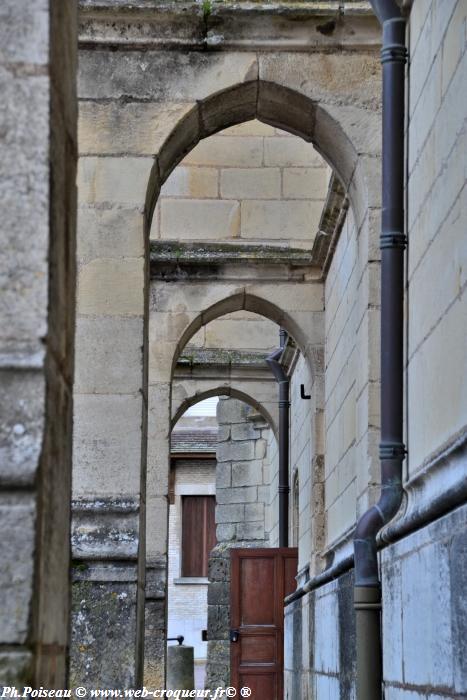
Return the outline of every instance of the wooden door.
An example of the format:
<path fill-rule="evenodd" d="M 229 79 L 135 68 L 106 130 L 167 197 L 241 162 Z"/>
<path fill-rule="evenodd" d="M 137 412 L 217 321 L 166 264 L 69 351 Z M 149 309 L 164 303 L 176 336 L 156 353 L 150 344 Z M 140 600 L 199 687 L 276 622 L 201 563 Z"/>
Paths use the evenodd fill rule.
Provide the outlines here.
<path fill-rule="evenodd" d="M 296 589 L 297 557 L 297 548 L 231 549 L 231 685 L 239 691 L 244 686 L 250 687 L 254 700 L 283 700 L 283 644 L 284 598 Z"/>

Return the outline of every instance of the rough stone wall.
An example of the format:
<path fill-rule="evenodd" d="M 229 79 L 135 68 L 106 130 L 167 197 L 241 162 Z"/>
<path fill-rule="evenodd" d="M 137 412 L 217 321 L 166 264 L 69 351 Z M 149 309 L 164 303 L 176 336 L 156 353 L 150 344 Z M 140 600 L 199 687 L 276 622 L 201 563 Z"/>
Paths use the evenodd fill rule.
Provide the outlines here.
<path fill-rule="evenodd" d="M 249 406 L 237 400 L 221 398 L 218 405 L 219 441 L 217 452 L 216 491 L 216 518 L 218 543 L 211 554 L 209 563 L 208 612 L 208 656 L 206 672 L 206 688 L 227 687 L 230 682 L 230 548 L 235 547 L 261 547 L 268 546 L 265 515 L 269 497 L 269 475 L 266 465 L 266 451 L 269 428 L 262 419 L 258 423 Z"/>
<path fill-rule="evenodd" d="M 0 526 L 2 530 L 0 588 L 0 685 L 36 684 L 52 688 L 65 688 L 68 637 L 69 517 L 71 470 L 72 399 L 74 321 L 76 188 L 76 2 L 45 1 L 28 4 L 5 1 L 0 10 L 0 77 L 2 100 L 0 111 L 0 206 L 2 213 L 0 263 L 0 487 Z"/>
<path fill-rule="evenodd" d="M 263 544 L 267 538 L 265 524 L 265 509 L 269 499 L 269 475 L 265 467 L 268 427 L 264 422 L 249 406 L 238 400 L 221 397 L 218 404 L 217 414 L 219 426 L 219 441 L 216 452 L 217 463 L 216 478 L 216 527 L 218 543 L 254 540 Z"/>
<path fill-rule="evenodd" d="M 310 247 L 317 231 L 331 170 L 311 144 L 304 143 L 302 139 L 256 120 L 252 120 L 222 131 L 198 144 L 175 169 L 163 186 L 153 219 L 150 237 L 173 240 L 215 240 L 236 239 L 240 242 L 250 243 L 271 240 L 292 246 Z"/>

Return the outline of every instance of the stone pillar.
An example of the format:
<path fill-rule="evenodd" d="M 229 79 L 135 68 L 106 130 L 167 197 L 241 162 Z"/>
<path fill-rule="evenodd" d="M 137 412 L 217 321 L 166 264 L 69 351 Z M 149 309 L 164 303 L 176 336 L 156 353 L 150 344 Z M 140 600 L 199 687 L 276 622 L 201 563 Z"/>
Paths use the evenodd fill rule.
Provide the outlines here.
<path fill-rule="evenodd" d="M 66 662 L 68 638 L 69 518 L 71 471 L 72 399 L 75 273 L 76 171 L 76 3 L 57 0 L 28 3 L 5 0 L 0 11 L 0 91 L 3 97 L 0 112 L 0 236 L 2 243 L 0 253 L 0 529 L 2 534 L 0 548 L 0 685 L 66 687 Z"/>
<path fill-rule="evenodd" d="M 79 168 L 78 257 L 79 266 L 77 316 L 72 542 L 73 554 L 73 609 L 70 672 L 71 685 L 131 688 L 142 682 L 145 563 L 145 508 L 147 429 L 147 337 L 148 271 L 145 240 L 146 217 L 145 195 L 153 159 L 125 156 L 81 155 Z M 86 130 L 96 126 L 82 123 L 80 134 L 83 143 L 88 142 Z"/>
<path fill-rule="evenodd" d="M 170 436 L 170 381 L 164 381 L 165 377 L 156 375 L 155 369 L 151 369 L 149 391 L 148 450 L 147 508 L 146 532 L 147 550 L 146 573 L 144 683 L 146 687 L 154 689 L 164 687 L 166 668 L 167 606 L 168 531 L 168 516 L 169 512 L 168 487 Z M 171 364 L 160 362 L 162 368 Z M 170 360 L 173 354 L 169 351 Z"/>
<path fill-rule="evenodd" d="M 265 523 L 266 509 L 269 502 L 269 477 L 267 468 L 266 439 L 269 428 L 262 418 L 246 404 L 235 399 L 221 398 L 218 405 L 219 441 L 216 452 L 217 461 L 216 476 L 216 524 L 218 544 L 211 552 L 209 564 L 208 608 L 208 651 L 206 671 L 206 687 L 212 689 L 220 686 L 227 687 L 230 682 L 230 548 L 235 547 L 268 547 L 268 536 Z"/>

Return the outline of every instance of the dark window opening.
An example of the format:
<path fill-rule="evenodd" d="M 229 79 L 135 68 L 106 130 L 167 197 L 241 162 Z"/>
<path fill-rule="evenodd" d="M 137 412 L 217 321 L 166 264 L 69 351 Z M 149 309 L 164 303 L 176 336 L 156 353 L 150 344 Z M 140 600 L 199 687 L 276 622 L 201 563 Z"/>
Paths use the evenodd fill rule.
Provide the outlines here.
<path fill-rule="evenodd" d="M 215 496 L 183 496 L 182 504 L 182 577 L 208 577 L 208 558 L 211 550 L 217 544 L 215 525 Z"/>

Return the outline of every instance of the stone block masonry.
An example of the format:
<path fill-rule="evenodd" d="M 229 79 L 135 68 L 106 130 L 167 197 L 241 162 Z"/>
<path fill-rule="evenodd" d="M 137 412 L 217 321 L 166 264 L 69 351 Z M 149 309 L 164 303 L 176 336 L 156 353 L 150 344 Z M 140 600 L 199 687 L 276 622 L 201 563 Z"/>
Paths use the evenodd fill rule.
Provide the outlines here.
<path fill-rule="evenodd" d="M 209 561 L 208 618 L 208 654 L 206 680 L 206 687 L 212 689 L 220 686 L 225 687 L 230 684 L 230 548 L 235 547 L 268 547 L 268 533 L 266 529 L 266 515 L 269 504 L 269 473 L 267 467 L 266 444 L 271 430 L 248 405 L 235 399 L 221 398 L 218 405 L 219 441 L 217 450 L 216 501 L 217 546 L 212 550 Z"/>
<path fill-rule="evenodd" d="M 0 585 L 0 685 L 65 688 L 69 621 L 69 526 L 71 478 L 72 398 L 74 329 L 76 212 L 76 79 L 77 7 L 76 1 L 46 0 L 27 4 L 6 0 L 0 8 L 0 92 L 2 96 L 0 114 L 0 235 L 2 243 L 0 253 L 0 514 L 2 571 Z"/>
<path fill-rule="evenodd" d="M 236 238 L 263 242 L 267 240 L 281 241 L 291 245 L 311 246 L 316 233 L 328 186 L 330 169 L 311 144 L 274 127 L 252 120 L 241 125 L 229 128 L 201 142 L 188 154 L 163 185 L 153 221 L 151 237 L 166 239 L 218 240 Z"/>
<path fill-rule="evenodd" d="M 263 500 L 265 494 L 264 487 L 269 487 L 269 477 L 265 464 L 265 452 L 267 436 L 270 429 L 254 411 L 244 403 L 236 399 L 220 398 L 218 405 L 219 441 L 216 452 L 217 464 L 216 497 L 216 523 L 218 527 L 218 542 L 223 544 L 227 542 L 254 540 L 262 547 L 267 539 L 265 516 L 268 501 Z"/>

